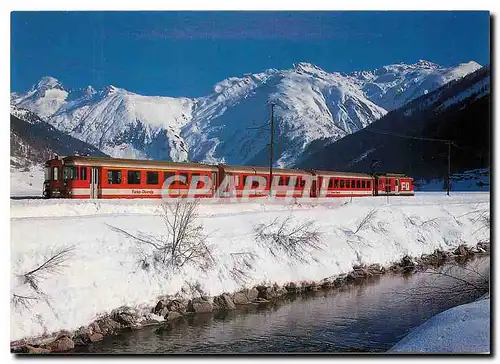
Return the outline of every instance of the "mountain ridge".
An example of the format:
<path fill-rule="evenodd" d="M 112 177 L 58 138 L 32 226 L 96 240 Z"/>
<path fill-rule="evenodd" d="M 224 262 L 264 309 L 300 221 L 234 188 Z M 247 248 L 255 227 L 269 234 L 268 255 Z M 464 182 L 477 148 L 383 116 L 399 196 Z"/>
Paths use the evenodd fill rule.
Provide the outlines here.
<path fill-rule="evenodd" d="M 451 152 L 451 173 L 460 172 L 465 170 L 489 167 L 490 153 L 490 68 L 486 66 L 460 79 L 448 83 L 440 88 L 419 97 L 402 107 L 392 111 L 362 130 L 337 141 L 326 138 L 312 143 L 304 153 L 302 159 L 295 167 L 302 168 L 325 169 L 364 172 L 402 172 L 417 178 L 444 178 L 447 172 L 448 145 L 438 140 L 450 140 L 454 142 Z"/>
<path fill-rule="evenodd" d="M 11 103 L 35 112 L 58 130 L 91 144 L 111 156 L 236 164 L 266 164 L 267 137 L 264 129 L 256 131 L 255 126 L 266 124 L 269 119 L 269 103 L 275 103 L 276 130 L 279 154 L 275 156 L 277 166 L 292 166 L 312 142 L 325 137 L 337 140 L 364 128 L 391 111 L 422 95 L 435 89 L 452 80 L 463 77 L 481 67 L 473 61 L 453 67 L 445 68 L 429 61 L 420 60 L 413 64 L 400 63 L 381 67 L 374 70 L 347 73 L 329 72 L 308 62 L 300 62 L 285 70 L 269 69 L 263 72 L 227 78 L 215 84 L 211 94 L 199 98 L 156 96 L 143 96 L 112 85 L 96 90 L 90 86 L 76 90 L 66 88 L 54 77 L 45 77 L 25 94 L 11 93 Z"/>

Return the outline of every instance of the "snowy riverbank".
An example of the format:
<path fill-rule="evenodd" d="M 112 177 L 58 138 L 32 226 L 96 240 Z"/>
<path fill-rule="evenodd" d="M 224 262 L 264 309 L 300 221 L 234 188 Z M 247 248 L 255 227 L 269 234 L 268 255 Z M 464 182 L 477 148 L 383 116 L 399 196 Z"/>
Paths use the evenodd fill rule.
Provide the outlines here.
<path fill-rule="evenodd" d="M 434 316 L 424 323 L 410 332 L 406 337 L 389 350 L 389 353 L 490 353 L 490 301 L 489 297 L 485 299 L 480 299 L 470 303 L 454 307 Z"/>
<path fill-rule="evenodd" d="M 386 265 L 406 255 L 417 256 L 437 249 L 448 250 L 461 244 L 473 245 L 480 240 L 489 240 L 489 229 L 484 227 L 478 216 L 489 209 L 489 193 L 458 193 L 448 197 L 440 193 L 422 193 L 412 198 L 402 197 L 378 198 L 341 199 L 289 205 L 275 203 L 213 204 L 206 202 L 200 206 L 200 220 L 203 224 L 216 259 L 216 268 L 203 273 L 192 267 L 169 273 L 140 267 L 141 245 L 111 229 L 115 227 L 137 234 L 143 232 L 157 236 L 165 233 L 162 219 L 158 214 L 160 201 L 103 201 L 11 200 L 11 286 L 13 294 L 29 297 L 34 296 L 33 288 L 19 277 L 39 265 L 58 249 L 69 246 L 75 247 L 64 266 L 39 280 L 38 287 L 44 296 L 30 302 L 29 307 L 12 305 L 11 320 L 11 340 L 53 332 L 63 329 L 75 329 L 120 306 L 153 307 L 162 295 L 192 296 L 192 286 L 205 294 L 214 296 L 226 292 L 233 292 L 262 283 L 277 283 L 281 285 L 291 281 L 318 280 L 350 271 L 354 265 L 378 263 Z M 252 228 L 260 223 L 269 223 L 276 218 L 285 218 L 291 215 L 298 222 L 314 220 L 321 234 L 322 250 L 311 251 L 311 261 L 302 262 L 272 255 L 267 248 L 257 243 Z M 243 281 L 236 279 L 232 272 L 241 262 L 234 258 L 240 253 L 249 253 L 254 257 Z M 371 211 L 376 211 L 373 219 L 355 234 L 359 221 Z"/>

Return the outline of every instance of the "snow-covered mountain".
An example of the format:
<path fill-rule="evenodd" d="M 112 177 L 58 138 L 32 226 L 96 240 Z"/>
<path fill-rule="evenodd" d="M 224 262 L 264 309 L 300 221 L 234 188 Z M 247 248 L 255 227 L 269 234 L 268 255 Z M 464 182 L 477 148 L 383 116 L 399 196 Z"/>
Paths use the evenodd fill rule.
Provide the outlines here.
<path fill-rule="evenodd" d="M 46 119 L 53 115 L 56 112 L 67 102 L 68 93 L 59 81 L 53 77 L 46 76 L 42 78 L 25 94 L 11 94 L 11 104 L 15 105 L 21 108 L 27 109 L 35 113 L 41 118 Z"/>
<path fill-rule="evenodd" d="M 390 112 L 364 129 L 341 140 L 327 138 L 313 142 L 303 153 L 297 167 L 305 168 L 365 172 L 401 172 L 417 178 L 434 179 L 442 179 L 446 176 L 448 168 L 448 145 L 434 140 L 451 140 L 455 143 L 451 146 L 451 173 L 480 168 L 490 168 L 490 130 L 491 126 L 490 77 L 490 69 L 488 65 L 458 80 L 453 81 Z"/>
<path fill-rule="evenodd" d="M 58 80 L 45 76 L 25 94 L 11 94 L 11 103 L 35 112 L 56 128 L 88 143 L 113 156 L 236 164 L 266 164 L 268 160 L 268 128 L 256 128 L 269 122 L 269 103 L 275 103 L 276 145 L 278 166 L 293 165 L 310 143 L 321 138 L 336 140 L 364 128 L 390 111 L 455 79 L 460 78 L 480 68 L 479 64 L 471 62 L 448 69 L 427 61 L 419 61 L 414 64 L 394 64 L 370 71 L 353 72 L 348 74 L 327 72 L 309 63 L 299 63 L 287 70 L 270 69 L 260 73 L 228 78 L 216 84 L 211 95 L 198 98 L 176 98 L 143 96 L 110 85 L 96 92 L 91 86 L 78 90 L 66 89 Z"/>

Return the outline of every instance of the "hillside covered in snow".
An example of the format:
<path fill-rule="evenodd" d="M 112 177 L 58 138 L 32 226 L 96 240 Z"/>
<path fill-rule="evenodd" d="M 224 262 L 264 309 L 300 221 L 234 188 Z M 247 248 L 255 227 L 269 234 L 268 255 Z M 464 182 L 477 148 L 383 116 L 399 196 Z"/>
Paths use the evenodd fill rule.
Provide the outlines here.
<path fill-rule="evenodd" d="M 29 169 L 33 164 L 39 165 L 55 155 L 80 155 L 107 156 L 95 147 L 85 142 L 75 138 L 57 129 L 41 119 L 33 112 L 13 106 L 11 106 L 10 115 L 10 144 L 11 166 L 15 168 L 25 168 Z"/>
<path fill-rule="evenodd" d="M 474 61 L 448 68 L 426 61 L 421 60 L 414 64 L 393 64 L 373 70 L 348 73 L 328 72 L 310 63 L 299 63 L 286 70 L 270 69 L 260 73 L 228 78 L 216 84 L 211 95 L 197 98 L 180 98 L 143 96 L 114 86 L 96 90 L 90 86 L 82 89 L 70 89 L 53 77 L 44 77 L 26 93 L 11 93 L 11 104 L 32 111 L 59 130 L 85 142 L 112 156 L 184 161 L 188 160 L 215 163 L 263 165 L 268 161 L 268 130 L 255 128 L 269 121 L 269 103 L 275 103 L 276 140 L 277 144 L 275 160 L 278 166 L 290 166 L 296 163 L 305 149 L 314 141 L 326 138 L 335 141 L 364 128 L 393 110 L 420 96 L 425 95 L 453 80 L 459 79 L 482 67 Z"/>

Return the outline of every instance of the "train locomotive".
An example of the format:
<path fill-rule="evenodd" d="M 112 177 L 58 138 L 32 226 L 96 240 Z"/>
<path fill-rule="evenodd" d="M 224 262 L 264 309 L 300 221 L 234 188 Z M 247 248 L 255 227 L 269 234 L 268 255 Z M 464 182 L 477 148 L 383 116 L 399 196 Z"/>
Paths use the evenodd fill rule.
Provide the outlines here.
<path fill-rule="evenodd" d="M 269 196 L 271 190 L 273 197 L 313 198 L 324 197 L 328 198 L 398 195 L 410 196 L 414 194 L 413 179 L 403 174 L 392 173 L 378 174 L 272 168 L 272 182 L 269 168 L 263 167 L 216 165 L 190 163 L 80 156 L 71 156 L 61 157 L 57 156 L 45 163 L 45 178 L 43 186 L 43 194 L 45 198 L 61 198 L 84 199 L 141 198 L 183 197 L 190 196 L 197 198 L 214 198 L 245 197 L 252 198 Z"/>

